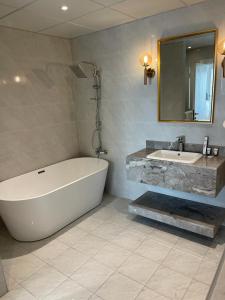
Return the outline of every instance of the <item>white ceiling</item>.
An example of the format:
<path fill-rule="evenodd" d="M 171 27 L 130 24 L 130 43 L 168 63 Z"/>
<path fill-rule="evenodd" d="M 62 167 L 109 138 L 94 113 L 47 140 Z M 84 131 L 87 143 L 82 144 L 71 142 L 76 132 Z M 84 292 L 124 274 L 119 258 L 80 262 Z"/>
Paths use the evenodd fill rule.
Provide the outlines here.
<path fill-rule="evenodd" d="M 71 38 L 112 27 L 138 19 L 158 14 L 167 11 L 199 3 L 206 0 L 0 0 L 0 25 L 5 26 L 56 36 Z M 68 6 L 68 11 L 62 11 L 60 7 L 64 5 Z"/>

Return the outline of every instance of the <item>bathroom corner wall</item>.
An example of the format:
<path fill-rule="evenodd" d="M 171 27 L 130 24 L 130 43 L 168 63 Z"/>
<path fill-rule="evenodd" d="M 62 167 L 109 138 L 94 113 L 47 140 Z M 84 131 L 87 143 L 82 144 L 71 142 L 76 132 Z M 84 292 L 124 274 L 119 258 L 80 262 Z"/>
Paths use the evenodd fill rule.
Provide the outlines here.
<path fill-rule="evenodd" d="M 138 56 L 144 51 L 151 51 L 153 56 L 153 67 L 157 69 L 157 40 L 166 36 L 175 35 L 217 27 L 219 31 L 219 39 L 223 39 L 225 35 L 225 21 L 224 17 L 225 5 L 224 0 L 210 0 L 194 6 L 165 13 L 103 31 L 73 39 L 73 61 L 89 60 L 98 64 L 102 70 L 102 83 L 103 87 L 102 96 L 103 142 L 109 153 L 106 157 L 110 162 L 110 168 L 107 188 L 109 192 L 117 196 L 134 199 L 149 189 L 185 198 L 218 205 L 225 206 L 225 195 L 224 191 L 214 200 L 203 197 L 197 197 L 190 194 L 179 193 L 171 190 L 163 190 L 156 187 L 150 187 L 146 185 L 130 182 L 126 178 L 125 158 L 128 154 L 145 147 L 146 139 L 166 141 L 174 141 L 176 136 L 185 134 L 188 143 L 201 143 L 205 135 L 209 135 L 211 144 L 225 145 L 225 130 L 222 126 L 225 115 L 225 81 L 222 77 L 222 71 L 220 65 L 222 57 L 218 54 L 217 86 L 216 90 L 215 121 L 214 125 L 201 125 L 158 123 L 157 118 L 157 78 L 153 79 L 151 85 L 143 86 L 143 68 L 139 65 Z M 93 96 L 91 86 L 85 80 L 76 81 L 76 91 L 75 96 L 78 107 L 77 112 L 77 117 L 79 144 L 81 153 L 88 154 L 93 154 L 91 143 L 91 138 L 94 126 L 95 103 L 88 98 Z"/>
<path fill-rule="evenodd" d="M 67 65 L 71 64 L 72 58 L 70 41 L 68 40 L 46 36 L 8 28 L 0 27 L 0 134 L 0 181 L 22 174 L 35 169 L 77 156 L 78 152 L 78 146 L 75 116 L 75 107 L 73 99 L 72 86 L 72 74 Z"/>

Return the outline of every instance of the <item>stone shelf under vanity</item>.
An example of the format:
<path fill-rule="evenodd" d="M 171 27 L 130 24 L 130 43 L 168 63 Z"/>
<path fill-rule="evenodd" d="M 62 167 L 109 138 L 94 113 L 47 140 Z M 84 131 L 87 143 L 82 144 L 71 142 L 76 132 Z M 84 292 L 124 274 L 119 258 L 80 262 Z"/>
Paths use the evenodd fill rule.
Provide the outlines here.
<path fill-rule="evenodd" d="M 153 192 L 147 192 L 136 200 L 130 203 L 128 209 L 130 213 L 139 215 L 160 222 L 173 226 L 196 233 L 210 238 L 214 238 L 220 226 L 223 222 L 225 218 L 225 208 L 216 207 L 214 206 L 200 203 Z"/>
<path fill-rule="evenodd" d="M 203 157 L 193 164 L 186 164 L 179 162 L 175 162 L 152 159 L 146 159 L 147 155 L 159 149 L 168 149 L 170 143 L 148 141 L 146 149 L 141 150 L 128 156 L 126 160 L 126 165 L 127 179 L 138 182 L 151 185 L 156 185 L 165 188 L 212 197 L 216 197 L 225 185 L 225 156 L 211 157 Z M 185 144 L 186 151 L 195 152 L 199 149 L 199 145 Z M 225 149 L 221 148 L 221 153 L 223 153 Z"/>

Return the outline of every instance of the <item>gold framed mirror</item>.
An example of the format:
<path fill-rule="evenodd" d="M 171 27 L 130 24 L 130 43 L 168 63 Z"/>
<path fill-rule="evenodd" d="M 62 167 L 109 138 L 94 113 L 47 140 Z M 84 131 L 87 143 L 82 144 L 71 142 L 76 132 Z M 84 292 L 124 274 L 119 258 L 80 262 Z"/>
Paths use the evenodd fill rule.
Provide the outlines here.
<path fill-rule="evenodd" d="M 217 29 L 213 29 L 205 31 L 192 33 L 179 36 L 165 38 L 158 40 L 158 121 L 163 122 L 205 123 L 208 124 L 213 123 L 214 119 L 215 90 L 216 78 L 216 55 L 217 33 Z"/>

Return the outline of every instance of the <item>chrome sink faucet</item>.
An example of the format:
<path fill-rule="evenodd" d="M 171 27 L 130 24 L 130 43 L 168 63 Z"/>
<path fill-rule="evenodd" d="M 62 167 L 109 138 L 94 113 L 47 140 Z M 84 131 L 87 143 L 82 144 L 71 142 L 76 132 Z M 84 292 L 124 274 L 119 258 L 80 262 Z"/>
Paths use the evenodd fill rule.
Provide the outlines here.
<path fill-rule="evenodd" d="M 183 152 L 184 151 L 185 137 L 186 136 L 178 136 L 177 139 L 177 151 Z"/>

